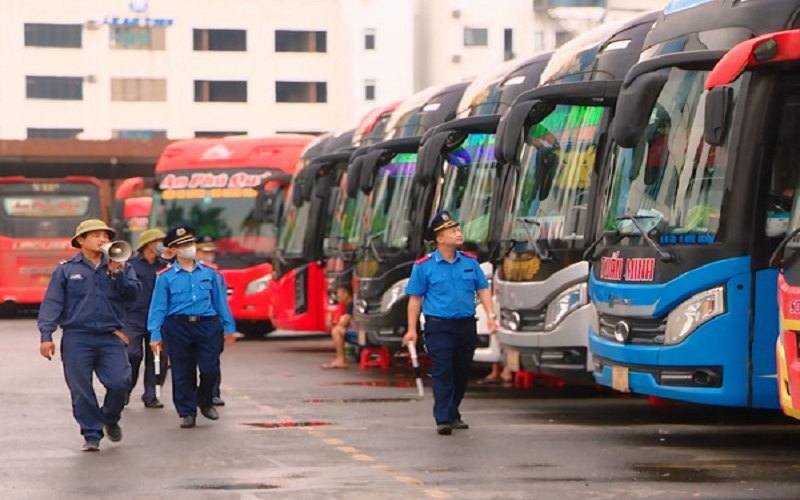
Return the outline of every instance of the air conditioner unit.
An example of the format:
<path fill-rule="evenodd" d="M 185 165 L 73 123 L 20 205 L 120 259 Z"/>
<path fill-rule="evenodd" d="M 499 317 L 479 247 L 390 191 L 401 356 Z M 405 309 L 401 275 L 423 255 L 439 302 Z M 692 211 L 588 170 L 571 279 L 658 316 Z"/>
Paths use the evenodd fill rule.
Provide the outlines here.
<path fill-rule="evenodd" d="M 89 74 L 84 77 L 84 81 L 88 83 L 96 83 L 98 79 L 96 75 L 92 74 Z"/>
<path fill-rule="evenodd" d="M 455 19 L 460 19 L 461 17 L 461 10 L 452 10 L 451 13 L 452 18 Z"/>
<path fill-rule="evenodd" d="M 462 58 L 460 54 L 457 54 L 452 56 L 452 62 L 455 63 L 460 63 Z"/>
<path fill-rule="evenodd" d="M 86 22 L 85 21 L 84 27 L 88 30 L 96 30 L 100 29 L 102 25 L 99 21 L 95 20 L 90 20 Z"/>

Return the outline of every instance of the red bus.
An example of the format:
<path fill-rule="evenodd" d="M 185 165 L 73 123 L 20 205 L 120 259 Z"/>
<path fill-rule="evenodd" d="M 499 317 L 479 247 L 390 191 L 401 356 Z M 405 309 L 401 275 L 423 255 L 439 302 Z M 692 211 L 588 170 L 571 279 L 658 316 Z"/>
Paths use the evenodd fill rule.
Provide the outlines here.
<path fill-rule="evenodd" d="M 117 189 L 115 195 L 115 224 L 120 232 L 118 237 L 127 241 L 135 246 L 142 231 L 146 230 L 149 224 L 149 219 L 152 209 L 152 190 L 146 187 L 145 179 L 141 177 L 125 179 Z"/>
<path fill-rule="evenodd" d="M 230 306 L 240 332 L 248 336 L 260 336 L 272 330 L 270 311 L 272 298 L 269 288 L 273 269 L 268 259 L 275 248 L 277 228 L 275 224 L 256 216 L 256 198 L 270 181 L 293 173 L 300 162 L 302 151 L 313 137 L 284 135 L 264 138 L 232 137 L 187 140 L 174 143 L 165 149 L 157 165 L 150 226 L 165 229 L 182 222 L 190 224 L 199 235 L 211 235 L 217 242 L 217 257 L 215 262 L 226 279 Z"/>
<path fill-rule="evenodd" d="M 69 244 L 80 221 L 88 219 L 104 219 L 107 203 L 99 180 L 92 177 L 71 177 L 48 179 L 35 179 L 16 177 L 0 177 L 0 268 L 4 270 L 0 275 L 0 303 L 4 308 L 15 309 L 17 305 L 40 305 L 53 271 L 60 261 L 72 257 L 77 251 Z"/>

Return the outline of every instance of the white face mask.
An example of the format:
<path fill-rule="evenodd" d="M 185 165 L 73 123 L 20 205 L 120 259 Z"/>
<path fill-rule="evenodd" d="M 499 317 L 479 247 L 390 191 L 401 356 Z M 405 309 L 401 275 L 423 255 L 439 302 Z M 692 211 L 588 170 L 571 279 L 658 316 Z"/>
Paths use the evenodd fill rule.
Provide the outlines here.
<path fill-rule="evenodd" d="M 158 243 L 155 248 L 155 251 L 156 253 L 159 257 L 163 255 L 166 250 L 166 247 L 162 244 L 164 243 Z"/>
<path fill-rule="evenodd" d="M 179 249 L 177 250 L 178 256 L 185 259 L 194 259 L 196 255 L 196 249 L 195 245 L 190 247 Z"/>

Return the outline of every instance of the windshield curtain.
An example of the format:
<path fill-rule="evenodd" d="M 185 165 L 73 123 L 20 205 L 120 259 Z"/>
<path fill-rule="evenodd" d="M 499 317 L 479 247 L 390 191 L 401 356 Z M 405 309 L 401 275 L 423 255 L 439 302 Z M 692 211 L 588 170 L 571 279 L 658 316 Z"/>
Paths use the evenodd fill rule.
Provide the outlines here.
<path fill-rule="evenodd" d="M 472 134 L 457 148 L 448 154 L 443 166 L 444 178 L 444 185 L 438 210 L 447 210 L 455 220 L 459 221 L 465 243 L 476 245 L 485 245 L 488 237 L 492 194 L 496 174 L 495 145 L 495 134 Z"/>
<path fill-rule="evenodd" d="M 369 233 L 367 237 L 377 247 L 401 249 L 406 248 L 411 225 L 411 203 L 417 159 L 417 153 L 397 154 L 391 162 L 379 169 L 375 187 L 373 191 Z"/>
<path fill-rule="evenodd" d="M 726 171 L 727 148 L 708 145 L 703 139 L 706 93 L 704 86 L 708 72 L 688 71 L 673 68 L 651 112 L 649 121 L 639 145 L 631 149 L 616 149 L 613 156 L 615 171 L 602 229 L 606 232 L 639 233 L 630 221 L 618 218 L 633 215 L 645 231 L 656 230 L 662 243 L 713 241 L 719 228 Z M 731 84 L 736 99 L 740 83 Z"/>
<path fill-rule="evenodd" d="M 513 212 L 514 218 L 506 221 L 504 228 L 506 238 L 515 241 L 515 250 L 531 250 L 531 239 L 545 247 L 558 242 L 583 240 L 592 181 L 592 174 L 596 159 L 602 119 L 606 109 L 601 107 L 559 105 L 540 123 L 529 127 L 520 156 L 520 170 L 517 178 Z"/>
<path fill-rule="evenodd" d="M 54 195 L 41 194 L 34 192 L 12 192 L 0 194 L 0 235 L 21 238 L 71 238 L 74 234 L 75 228 L 82 220 L 101 217 L 99 193 L 96 189 L 93 193 L 66 193 Z"/>

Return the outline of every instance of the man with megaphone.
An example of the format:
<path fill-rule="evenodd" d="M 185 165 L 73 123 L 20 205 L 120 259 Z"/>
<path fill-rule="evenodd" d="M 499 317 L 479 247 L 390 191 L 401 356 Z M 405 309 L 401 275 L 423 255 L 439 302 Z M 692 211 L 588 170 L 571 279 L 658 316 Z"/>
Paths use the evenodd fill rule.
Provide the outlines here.
<path fill-rule="evenodd" d="M 130 246 L 123 242 L 111 243 L 116 233 L 101 220 L 86 220 L 79 225 L 71 242 L 72 246 L 81 250 L 73 258 L 60 264 L 53 273 L 39 311 L 38 326 L 41 336 L 40 354 L 49 360 L 55 355 L 55 345 L 51 336 L 60 325 L 62 329 L 61 353 L 66 382 L 70 390 L 74 416 L 80 426 L 85 442 L 82 449 L 86 451 L 98 451 L 100 440 L 106 435 L 114 442 L 122 440 L 122 431 L 119 422 L 130 385 L 131 370 L 126 350 L 127 337 L 122 333 L 125 318 L 124 303 L 135 300 L 141 286 L 134 270 L 125 262 L 130 255 Z M 95 373 L 107 392 L 101 409 L 92 384 Z"/>

